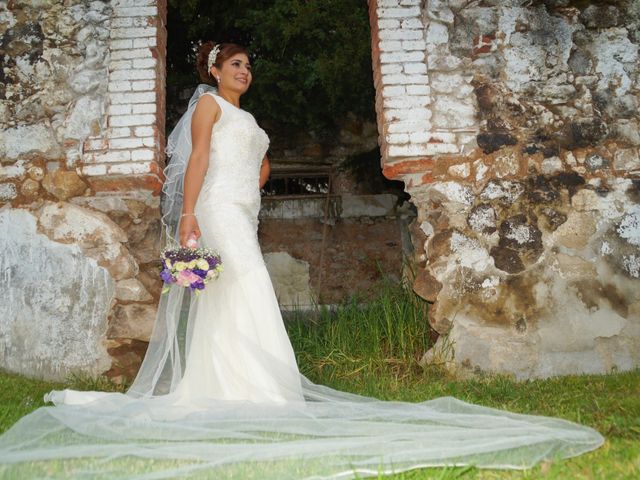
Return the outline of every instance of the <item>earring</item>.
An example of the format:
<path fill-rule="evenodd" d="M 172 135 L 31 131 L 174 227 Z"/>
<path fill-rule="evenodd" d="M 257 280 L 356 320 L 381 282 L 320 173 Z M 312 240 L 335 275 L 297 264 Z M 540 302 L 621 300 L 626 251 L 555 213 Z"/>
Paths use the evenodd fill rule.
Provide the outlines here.
<path fill-rule="evenodd" d="M 220 77 L 216 77 L 217 82 L 219 83 L 220 81 Z"/>

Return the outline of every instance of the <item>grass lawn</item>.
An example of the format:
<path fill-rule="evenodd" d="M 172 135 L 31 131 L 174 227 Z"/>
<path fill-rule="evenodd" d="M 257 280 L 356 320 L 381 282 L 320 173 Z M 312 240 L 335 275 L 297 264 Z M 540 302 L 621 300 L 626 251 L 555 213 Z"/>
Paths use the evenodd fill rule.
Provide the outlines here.
<path fill-rule="evenodd" d="M 473 403 L 522 413 L 555 416 L 588 425 L 596 429 L 607 438 L 603 448 L 576 458 L 554 463 L 545 463 L 527 471 L 480 470 L 471 468 L 451 468 L 421 469 L 379 478 L 415 480 L 420 479 L 640 479 L 640 370 L 603 376 L 576 376 L 519 382 L 503 377 L 492 377 L 470 380 L 456 380 L 437 368 L 423 369 L 416 363 L 428 342 L 429 333 L 423 322 L 425 306 L 407 292 L 391 288 L 381 294 L 381 298 L 369 306 L 347 305 L 335 312 L 323 312 L 312 322 L 287 320 L 287 328 L 296 352 L 301 371 L 313 381 L 338 389 L 389 400 L 420 401 L 448 395 Z M 63 385 L 30 379 L 0 372 L 0 431 L 4 431 L 22 416 L 42 405 L 42 395 L 54 388 L 65 388 L 110 390 L 119 388 L 101 379 L 72 379 Z"/>

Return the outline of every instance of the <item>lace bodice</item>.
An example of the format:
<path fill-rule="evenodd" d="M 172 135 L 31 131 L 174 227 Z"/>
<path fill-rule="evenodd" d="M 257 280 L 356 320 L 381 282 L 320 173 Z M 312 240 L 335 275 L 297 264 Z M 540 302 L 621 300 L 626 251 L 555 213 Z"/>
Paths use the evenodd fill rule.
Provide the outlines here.
<path fill-rule="evenodd" d="M 269 139 L 265 131 L 258 126 L 252 114 L 236 107 L 211 91 L 206 94 L 213 96 L 222 110 L 221 118 L 214 124 L 212 131 L 209 164 L 208 170 L 202 187 L 215 196 L 216 202 L 240 203 L 259 209 L 260 200 L 259 185 L 260 166 L 269 145 Z"/>

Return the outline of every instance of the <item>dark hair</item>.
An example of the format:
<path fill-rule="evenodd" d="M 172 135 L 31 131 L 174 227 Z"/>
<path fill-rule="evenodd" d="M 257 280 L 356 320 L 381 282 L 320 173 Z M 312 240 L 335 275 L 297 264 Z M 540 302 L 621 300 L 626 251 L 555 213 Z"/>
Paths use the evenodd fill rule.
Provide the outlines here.
<path fill-rule="evenodd" d="M 215 78 L 209 74 L 209 70 L 207 66 L 209 54 L 213 48 L 215 44 L 213 41 L 208 41 L 198 46 L 196 57 L 196 68 L 202 82 L 217 85 Z M 219 52 L 216 57 L 215 66 L 221 68 L 222 64 L 228 59 L 239 53 L 243 53 L 249 57 L 248 50 L 243 46 L 233 43 L 221 43 Z"/>

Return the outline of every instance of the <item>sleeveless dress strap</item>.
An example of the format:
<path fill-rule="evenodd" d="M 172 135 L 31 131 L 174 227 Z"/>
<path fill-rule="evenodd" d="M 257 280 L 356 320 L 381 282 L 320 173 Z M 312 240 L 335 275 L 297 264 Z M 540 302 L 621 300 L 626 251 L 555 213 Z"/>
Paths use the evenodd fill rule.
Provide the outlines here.
<path fill-rule="evenodd" d="M 228 115 L 227 111 L 228 107 L 225 103 L 224 99 L 212 92 L 204 92 L 204 94 L 212 96 L 221 109 L 221 115 L 217 122 L 214 124 L 214 128 L 219 125 L 221 126 L 223 122 L 226 122 L 226 118 Z"/>

